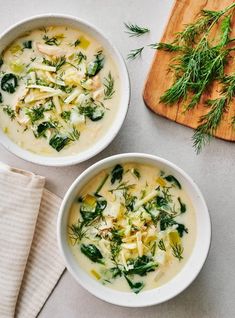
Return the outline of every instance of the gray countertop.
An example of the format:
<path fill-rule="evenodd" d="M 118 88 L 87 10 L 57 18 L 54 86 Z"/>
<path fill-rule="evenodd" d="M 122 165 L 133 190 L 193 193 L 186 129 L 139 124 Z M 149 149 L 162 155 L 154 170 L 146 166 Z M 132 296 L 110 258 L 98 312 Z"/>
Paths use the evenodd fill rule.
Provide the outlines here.
<path fill-rule="evenodd" d="M 0 159 L 11 165 L 26 169 L 47 177 L 47 188 L 62 197 L 74 179 L 87 167 L 98 160 L 111 155 L 124 152 L 145 152 L 160 156 L 169 160 L 183 168 L 196 182 L 203 192 L 211 214 L 213 233 L 213 239 L 208 259 L 200 274 L 190 287 L 176 298 L 161 305 L 140 309 L 131 309 L 114 306 L 97 299 L 76 283 L 69 273 L 65 272 L 40 314 L 39 318 L 64 317 L 97 318 L 149 317 L 172 317 L 176 318 L 193 317 L 235 317 L 235 192 L 235 147 L 233 143 L 218 140 L 214 140 L 199 156 L 195 155 L 191 142 L 192 130 L 157 116 L 150 112 L 145 106 L 142 99 L 142 89 L 154 52 L 148 47 L 144 52 L 141 59 L 127 63 L 132 87 L 130 108 L 125 122 L 120 132 L 113 142 L 104 151 L 94 158 L 86 162 L 72 167 L 62 168 L 51 168 L 35 165 L 15 157 L 0 146 Z M 2 2 L 0 28 L 1 32 L 14 23 L 24 18 L 41 13 L 62 13 L 69 14 L 85 19 L 99 27 L 113 42 L 125 57 L 129 50 L 159 40 L 168 18 L 173 1 L 169 0 L 72 0 L 68 1 L 60 0 L 30 0 L 11 0 Z M 128 37 L 123 31 L 123 21 L 148 26 L 151 30 L 150 34 L 137 39 Z"/>

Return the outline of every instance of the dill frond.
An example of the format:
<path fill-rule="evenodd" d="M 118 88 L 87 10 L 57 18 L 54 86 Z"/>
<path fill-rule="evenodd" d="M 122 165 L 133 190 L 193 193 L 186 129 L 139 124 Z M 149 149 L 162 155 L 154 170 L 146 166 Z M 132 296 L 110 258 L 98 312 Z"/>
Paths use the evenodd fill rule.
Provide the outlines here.
<path fill-rule="evenodd" d="M 138 37 L 146 33 L 150 32 L 150 30 L 148 28 L 139 26 L 135 24 L 128 23 L 124 23 L 125 26 L 128 31 L 125 32 L 128 33 L 130 37 L 134 37 L 134 36 Z"/>
<path fill-rule="evenodd" d="M 141 47 L 141 48 L 131 50 L 127 57 L 127 59 L 132 60 L 137 59 L 135 58 L 140 57 L 144 48 L 145 47 Z"/>
<path fill-rule="evenodd" d="M 224 113 L 227 109 L 230 102 L 235 96 L 235 74 L 228 76 L 226 76 L 222 79 L 223 87 L 221 91 L 221 95 L 219 98 L 212 100 L 208 100 L 207 103 L 211 108 L 209 112 L 205 115 L 200 118 L 199 123 L 200 124 L 196 129 L 194 134 L 192 138 L 193 140 L 193 145 L 196 151 L 196 153 L 200 153 L 202 149 L 206 144 L 210 142 L 211 138 L 215 132 L 219 125 L 222 119 Z"/>
<path fill-rule="evenodd" d="M 110 71 L 108 75 L 104 80 L 104 87 L 105 85 L 104 93 L 105 97 L 104 98 L 105 100 L 110 99 L 112 98 L 115 92 L 114 87 L 114 79 L 111 74 Z"/>
<path fill-rule="evenodd" d="M 176 244 L 171 246 L 172 248 L 172 252 L 173 256 L 177 258 L 180 262 L 183 258 L 183 256 L 182 255 L 184 250 L 181 244 Z"/>
<path fill-rule="evenodd" d="M 201 152 L 202 148 L 208 143 L 210 142 L 212 136 L 216 130 L 218 126 L 221 121 L 223 114 L 226 108 L 227 102 L 226 98 L 223 97 L 218 99 L 208 101 L 209 105 L 212 107 L 210 111 L 205 115 L 201 117 L 200 121 L 201 123 L 196 129 L 194 134 L 192 138 L 193 142 L 193 146 L 195 149 L 197 154 Z"/>

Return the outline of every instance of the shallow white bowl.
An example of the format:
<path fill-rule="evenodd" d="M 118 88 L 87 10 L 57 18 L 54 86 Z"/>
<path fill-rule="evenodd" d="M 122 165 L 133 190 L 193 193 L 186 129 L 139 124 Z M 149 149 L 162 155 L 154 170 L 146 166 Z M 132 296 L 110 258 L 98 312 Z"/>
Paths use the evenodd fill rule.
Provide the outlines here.
<path fill-rule="evenodd" d="M 210 245 L 211 237 L 211 226 L 210 219 L 207 207 L 203 197 L 199 189 L 192 179 L 181 169 L 172 163 L 164 159 L 152 155 L 136 153 L 129 153 L 125 154 L 121 154 L 109 157 L 96 163 L 84 171 L 73 183 L 67 192 L 64 198 L 58 215 L 57 232 L 57 236 L 59 247 L 64 259 L 66 266 L 69 271 L 80 284 L 91 293 L 101 299 L 114 304 L 129 307 L 143 307 L 161 303 L 170 299 L 177 295 L 190 285 L 199 273 L 207 257 Z M 67 226 L 70 207 L 78 193 L 88 181 L 98 173 L 104 169 L 112 167 L 118 163 L 125 163 L 132 162 L 154 165 L 161 169 L 173 174 L 180 182 L 190 198 L 194 207 L 196 216 L 196 238 L 194 247 L 191 255 L 187 262 L 182 269 L 174 278 L 164 285 L 154 289 L 141 292 L 139 294 L 117 291 L 103 285 L 93 279 L 80 267 L 72 253 L 67 241 Z"/>
<path fill-rule="evenodd" d="M 28 161 L 47 166 L 64 166 L 76 164 L 86 160 L 94 156 L 108 146 L 118 133 L 124 121 L 128 109 L 130 96 L 130 84 L 127 69 L 123 58 L 113 44 L 94 26 L 82 20 L 72 16 L 57 14 L 43 14 L 22 21 L 14 25 L 3 33 L 0 37 L 0 53 L 13 41 L 21 35 L 26 32 L 40 27 L 52 25 L 66 25 L 77 28 L 93 37 L 103 46 L 113 59 L 116 65 L 120 77 L 121 95 L 119 107 L 112 124 L 102 138 L 87 150 L 75 155 L 59 157 L 55 157 L 41 156 L 28 151 L 20 147 L 16 144 L 0 129 L 0 141 L 5 148 L 16 155 Z"/>

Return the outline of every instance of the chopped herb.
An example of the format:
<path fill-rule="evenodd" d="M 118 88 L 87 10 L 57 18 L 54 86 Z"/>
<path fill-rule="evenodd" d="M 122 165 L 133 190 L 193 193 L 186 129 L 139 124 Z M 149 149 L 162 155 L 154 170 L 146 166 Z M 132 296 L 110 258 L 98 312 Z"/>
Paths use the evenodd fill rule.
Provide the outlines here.
<path fill-rule="evenodd" d="M 66 122 L 68 122 L 70 120 L 71 112 L 72 111 L 63 111 L 60 115 L 62 119 Z"/>
<path fill-rule="evenodd" d="M 15 111 L 8 105 L 6 106 L 5 107 L 4 105 L 3 110 L 10 118 L 12 121 L 16 116 Z"/>
<path fill-rule="evenodd" d="M 26 49 L 31 49 L 32 47 L 32 40 L 27 41 L 23 42 L 23 47 Z"/>
<path fill-rule="evenodd" d="M 146 33 L 150 32 L 150 30 L 148 28 L 139 26 L 135 24 L 128 23 L 124 23 L 125 26 L 128 31 L 125 33 L 128 33 L 130 37 L 134 37 L 134 36 L 138 37 Z"/>
<path fill-rule="evenodd" d="M 0 103 L 4 102 L 3 101 L 2 93 L 0 91 Z"/>
<path fill-rule="evenodd" d="M 88 257 L 91 261 L 98 263 L 103 263 L 103 257 L 100 251 L 94 244 L 90 244 L 86 245 L 85 244 L 81 244 L 81 248 L 80 248 L 82 253 Z"/>
<path fill-rule="evenodd" d="M 2 90 L 7 92 L 11 94 L 14 93 L 18 84 L 17 76 L 11 73 L 7 73 L 2 77 L 1 84 L 1 88 Z"/>
<path fill-rule="evenodd" d="M 110 99 L 112 98 L 115 92 L 114 87 L 114 79 L 111 74 L 111 72 L 109 72 L 108 77 L 104 79 L 104 87 L 105 85 L 104 93 L 105 97 L 104 98 L 105 100 Z"/>
<path fill-rule="evenodd" d="M 43 79 L 41 78 L 36 78 L 36 85 L 45 86 L 50 86 L 50 84 Z"/>
<path fill-rule="evenodd" d="M 181 244 L 174 244 L 176 245 L 172 245 L 172 253 L 174 257 L 176 257 L 180 262 L 183 258 L 183 256 L 182 255 L 184 250 Z"/>
<path fill-rule="evenodd" d="M 112 193 L 116 191 L 123 191 L 124 193 L 130 189 L 134 188 L 136 184 L 128 184 L 128 182 L 123 182 L 119 184 L 116 188 L 109 190 L 110 193 Z"/>
<path fill-rule="evenodd" d="M 66 93 L 66 94 L 70 94 L 72 92 L 73 88 L 73 87 L 67 85 L 65 86 L 60 86 L 60 89 Z"/>
<path fill-rule="evenodd" d="M 62 135 L 58 133 L 56 134 L 50 139 L 49 144 L 52 147 L 58 152 L 62 150 L 70 141 L 70 138 L 64 135 Z"/>
<path fill-rule="evenodd" d="M 75 141 L 79 139 L 80 135 L 80 131 L 79 133 L 78 130 L 74 127 L 73 127 L 71 132 L 68 133 L 68 136 L 71 141 Z"/>
<path fill-rule="evenodd" d="M 26 114 L 30 119 L 32 123 L 33 123 L 39 120 L 44 118 L 44 112 L 45 110 L 43 106 L 41 104 L 40 106 L 31 108 L 27 108 L 25 112 Z"/>
<path fill-rule="evenodd" d="M 180 183 L 173 175 L 169 175 L 163 178 L 165 179 L 169 182 L 172 183 L 172 184 L 180 189 L 182 188 Z"/>
<path fill-rule="evenodd" d="M 49 111 L 55 108 L 55 106 L 52 99 L 49 99 L 44 105 L 44 107 L 45 111 Z"/>
<path fill-rule="evenodd" d="M 126 209 L 132 211 L 134 211 L 134 207 L 137 199 L 137 197 L 130 194 L 126 191 L 124 191 L 125 205 Z"/>
<path fill-rule="evenodd" d="M 45 65 L 56 67 L 56 71 L 57 71 L 66 63 L 66 59 L 65 56 L 61 56 L 63 57 L 59 57 L 54 60 L 55 61 L 50 61 L 45 58 L 43 58 L 43 64 L 47 64 Z"/>
<path fill-rule="evenodd" d="M 160 250 L 166 251 L 166 249 L 163 239 L 162 239 L 160 240 L 159 241 L 158 246 Z"/>
<path fill-rule="evenodd" d="M 50 38 L 46 35 L 45 36 L 44 34 L 43 39 L 45 43 L 46 44 L 52 46 L 54 45 L 59 46 L 61 43 L 62 42 L 58 40 L 63 39 L 63 36 L 57 35 L 59 36 L 54 36 Z"/>
<path fill-rule="evenodd" d="M 82 42 L 78 39 L 74 42 L 73 46 L 74 45 L 76 47 Z"/>
<path fill-rule="evenodd" d="M 75 59 L 78 64 L 80 64 L 82 61 L 87 59 L 87 56 L 85 55 L 80 51 L 76 56 L 76 58 Z"/>
<path fill-rule="evenodd" d="M 139 179 L 140 179 L 141 176 L 139 171 L 135 168 L 134 167 L 131 171 L 136 178 Z"/>
<path fill-rule="evenodd" d="M 83 222 L 79 222 L 75 224 L 72 224 L 69 228 L 70 232 L 69 234 L 70 238 L 74 241 L 74 245 L 75 244 L 82 239 L 85 234 L 84 225 L 84 223 Z"/>
<path fill-rule="evenodd" d="M 116 181 L 120 182 L 122 181 L 124 169 L 123 168 L 120 164 L 117 164 L 113 169 L 111 173 L 111 182 L 113 185 Z"/>
<path fill-rule="evenodd" d="M 110 244 L 111 252 L 111 253 L 114 259 L 117 257 L 121 249 L 122 240 L 122 236 L 124 236 L 116 229 L 112 229 L 111 234 L 112 232 L 111 246 Z"/>

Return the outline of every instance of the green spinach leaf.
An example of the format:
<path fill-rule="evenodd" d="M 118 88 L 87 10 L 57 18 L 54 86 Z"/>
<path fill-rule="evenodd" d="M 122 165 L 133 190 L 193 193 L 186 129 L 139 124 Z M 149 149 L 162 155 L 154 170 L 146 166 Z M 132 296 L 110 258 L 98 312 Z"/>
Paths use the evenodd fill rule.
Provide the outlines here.
<path fill-rule="evenodd" d="M 57 152 L 61 151 L 70 141 L 70 137 L 69 139 L 67 136 L 59 134 L 58 132 L 57 134 L 56 134 L 51 138 L 49 142 L 50 146 L 54 148 Z"/>
<path fill-rule="evenodd" d="M 180 190 L 182 188 L 180 183 L 173 175 L 169 175 L 165 177 L 166 180 L 171 183 L 175 186 L 179 188 Z"/>
<path fill-rule="evenodd" d="M 27 41 L 23 42 L 23 47 L 26 49 L 32 49 L 32 40 Z"/>
<path fill-rule="evenodd" d="M 103 263 L 103 257 L 100 251 L 94 244 L 89 244 L 87 245 L 83 244 L 82 243 L 80 248 L 82 253 L 88 257 L 91 261 L 98 263 Z"/>
<path fill-rule="evenodd" d="M 117 181 L 121 182 L 122 181 L 124 169 L 123 168 L 120 164 L 117 164 L 113 169 L 111 173 L 111 183 L 113 184 Z"/>
<path fill-rule="evenodd" d="M 2 77 L 1 84 L 1 88 L 2 90 L 7 92 L 11 94 L 14 93 L 18 84 L 17 76 L 12 73 L 7 73 Z"/>
<path fill-rule="evenodd" d="M 102 51 L 99 51 L 95 56 L 95 60 L 91 62 L 88 64 L 87 73 L 88 76 L 92 77 L 99 73 L 99 71 L 103 68 L 104 64 L 104 57 Z"/>

